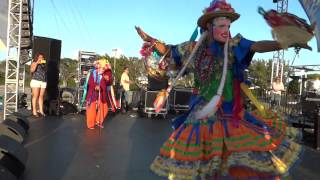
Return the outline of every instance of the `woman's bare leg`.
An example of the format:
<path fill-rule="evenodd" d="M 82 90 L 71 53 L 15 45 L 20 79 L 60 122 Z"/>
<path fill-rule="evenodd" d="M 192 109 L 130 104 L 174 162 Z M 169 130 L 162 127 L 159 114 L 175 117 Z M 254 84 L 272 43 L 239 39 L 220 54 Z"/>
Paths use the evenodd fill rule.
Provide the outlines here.
<path fill-rule="evenodd" d="M 32 89 L 32 107 L 33 115 L 37 115 L 37 101 L 39 96 L 40 88 L 34 87 Z"/>
<path fill-rule="evenodd" d="M 43 106 L 44 98 L 45 91 L 46 89 L 45 88 L 41 88 L 40 90 L 39 99 L 39 110 L 42 115 L 44 114 Z"/>

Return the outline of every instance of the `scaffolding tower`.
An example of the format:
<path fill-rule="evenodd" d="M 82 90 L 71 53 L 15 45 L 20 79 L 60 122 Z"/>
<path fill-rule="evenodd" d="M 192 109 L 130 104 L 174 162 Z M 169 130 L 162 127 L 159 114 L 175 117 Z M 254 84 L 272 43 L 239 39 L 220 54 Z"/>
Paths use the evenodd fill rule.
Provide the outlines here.
<path fill-rule="evenodd" d="M 4 120 L 6 116 L 18 110 L 18 100 L 19 90 L 24 92 L 25 69 L 24 65 L 31 60 L 32 42 L 32 8 L 33 4 L 31 4 L 29 0 L 8 0 L 8 15 L 7 38 L 7 56 L 6 60 L 5 83 L 4 106 Z"/>
<path fill-rule="evenodd" d="M 77 78 L 77 100 L 78 100 L 77 103 L 78 111 L 86 110 L 85 109 L 85 105 L 86 103 L 81 104 L 82 96 L 84 91 L 84 87 L 87 74 L 91 68 L 92 70 L 94 66 L 94 61 L 96 60 L 97 54 L 94 52 L 83 51 L 79 51 L 78 59 Z"/>
<path fill-rule="evenodd" d="M 271 76 L 271 84 L 272 84 L 275 77 L 279 76 L 282 82 L 283 78 L 283 71 L 285 63 L 284 56 L 284 50 L 279 50 L 274 52 L 273 53 L 272 69 Z M 275 0 L 272 2 L 277 3 L 277 12 L 282 13 L 283 13 L 287 12 L 288 8 L 288 0 Z"/>

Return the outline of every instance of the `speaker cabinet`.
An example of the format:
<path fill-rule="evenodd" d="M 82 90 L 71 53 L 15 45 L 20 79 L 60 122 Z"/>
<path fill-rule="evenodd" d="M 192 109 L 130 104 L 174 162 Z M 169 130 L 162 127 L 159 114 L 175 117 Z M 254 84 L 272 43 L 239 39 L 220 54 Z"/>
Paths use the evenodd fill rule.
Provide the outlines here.
<path fill-rule="evenodd" d="M 175 88 L 173 91 L 173 92 L 170 104 L 173 108 L 173 110 L 178 111 L 184 111 L 189 110 L 189 105 L 190 99 L 193 93 L 191 88 Z"/>
<path fill-rule="evenodd" d="M 8 170 L 12 174 L 16 177 L 19 178 L 23 173 L 24 172 L 27 159 L 27 150 L 23 147 L 24 146 L 13 139 L 7 136 L 1 135 L 0 136 L 0 166 L 1 166 Z"/>
<path fill-rule="evenodd" d="M 45 37 L 35 36 L 34 35 L 33 46 L 33 60 L 37 54 L 40 53 L 44 54 L 44 55 L 47 62 L 46 64 L 47 70 L 46 76 L 47 74 L 47 78 L 46 99 L 50 102 L 51 100 L 55 100 L 58 98 L 59 94 L 58 86 L 59 82 L 59 69 L 61 50 L 61 40 L 54 39 Z"/>
<path fill-rule="evenodd" d="M 6 168 L 2 165 L 0 163 L 0 179 L 3 180 L 17 180 L 17 178 Z"/>
<path fill-rule="evenodd" d="M 145 96 L 145 102 L 144 113 L 149 114 L 147 115 L 154 114 L 161 114 L 166 115 L 168 111 L 168 101 L 166 101 L 164 107 L 160 109 L 160 112 L 158 113 L 155 112 L 155 109 L 153 104 L 157 96 L 160 91 L 146 91 Z"/>
<path fill-rule="evenodd" d="M 25 137 L 26 137 L 26 131 L 18 124 L 11 120 L 4 120 L 3 123 L 0 124 L 0 136 L 4 135 L 9 137 L 20 143 L 22 143 L 23 142 Z"/>
<path fill-rule="evenodd" d="M 19 116 L 19 113 L 18 115 L 16 111 L 13 115 L 10 115 L 5 119 L 13 121 L 20 125 L 26 132 L 29 130 L 29 122 L 27 118 L 25 117 Z"/>
<path fill-rule="evenodd" d="M 164 80 L 159 80 L 150 76 L 148 76 L 148 90 L 151 91 L 158 91 L 164 89 L 166 89 L 168 86 L 168 79 Z"/>

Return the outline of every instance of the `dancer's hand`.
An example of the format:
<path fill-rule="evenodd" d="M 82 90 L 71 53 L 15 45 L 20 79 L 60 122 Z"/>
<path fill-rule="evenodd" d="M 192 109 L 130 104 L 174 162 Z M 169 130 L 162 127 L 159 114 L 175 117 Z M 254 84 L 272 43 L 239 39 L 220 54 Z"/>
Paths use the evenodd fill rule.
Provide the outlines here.
<path fill-rule="evenodd" d="M 162 55 L 166 53 L 168 49 L 166 45 L 164 44 L 166 43 L 161 42 L 158 40 L 150 36 L 143 31 L 140 27 L 136 26 L 135 27 L 135 28 L 140 37 L 146 42 L 150 43 L 151 48 L 152 47 L 154 46 L 157 51 L 161 54 L 162 54 Z"/>
<path fill-rule="evenodd" d="M 95 88 L 96 91 L 99 91 L 100 89 L 99 85 L 96 85 Z"/>
<path fill-rule="evenodd" d="M 307 44 L 294 44 L 290 46 L 293 47 L 296 49 L 303 48 L 303 49 L 307 49 L 311 51 L 312 51 L 312 48 Z"/>
<path fill-rule="evenodd" d="M 136 26 L 135 27 L 135 28 L 137 32 L 142 39 L 147 42 L 151 42 L 150 43 L 156 40 L 150 36 L 143 31 L 140 27 Z"/>

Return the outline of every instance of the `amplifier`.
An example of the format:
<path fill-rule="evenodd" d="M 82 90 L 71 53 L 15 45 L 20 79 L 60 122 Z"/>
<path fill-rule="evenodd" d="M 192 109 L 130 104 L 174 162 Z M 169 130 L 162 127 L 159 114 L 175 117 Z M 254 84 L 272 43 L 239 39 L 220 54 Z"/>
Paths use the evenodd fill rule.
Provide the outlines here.
<path fill-rule="evenodd" d="M 161 91 L 146 91 L 145 96 L 144 113 L 149 114 L 147 115 L 155 114 L 159 114 L 166 115 L 168 111 L 168 101 L 165 102 L 165 106 L 161 109 L 159 113 L 156 113 L 153 104 L 157 96 L 157 94 Z"/>
<path fill-rule="evenodd" d="M 185 111 L 189 110 L 189 102 L 193 92 L 192 93 L 192 88 L 176 88 L 174 89 L 173 90 L 173 94 L 172 92 L 173 97 L 171 97 L 171 99 L 170 106 L 174 109 L 172 110 L 179 111 Z"/>

